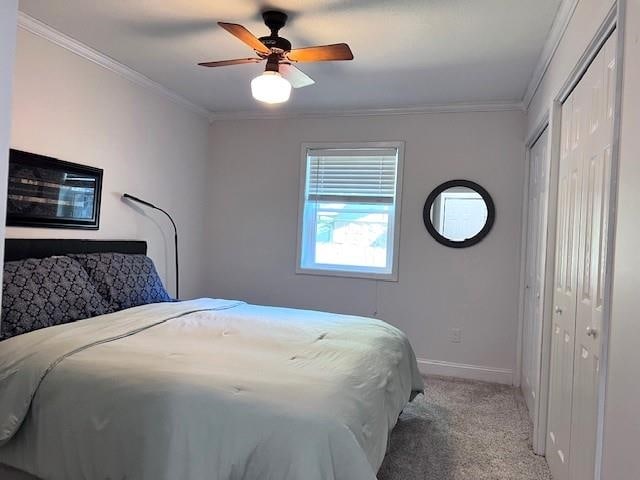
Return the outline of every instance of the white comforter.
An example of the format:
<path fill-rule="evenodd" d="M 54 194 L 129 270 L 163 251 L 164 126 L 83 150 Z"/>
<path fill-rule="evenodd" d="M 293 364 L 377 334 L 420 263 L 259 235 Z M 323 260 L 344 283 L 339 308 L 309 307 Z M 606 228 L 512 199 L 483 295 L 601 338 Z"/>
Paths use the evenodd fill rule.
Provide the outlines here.
<path fill-rule="evenodd" d="M 410 344 L 403 333 L 382 321 L 352 316 L 250 305 L 234 301 L 203 299 L 185 302 L 148 305 L 22 335 L 0 343 L 0 461 L 45 479 L 252 480 L 373 480 L 386 452 L 388 436 L 405 404 L 423 385 Z"/>

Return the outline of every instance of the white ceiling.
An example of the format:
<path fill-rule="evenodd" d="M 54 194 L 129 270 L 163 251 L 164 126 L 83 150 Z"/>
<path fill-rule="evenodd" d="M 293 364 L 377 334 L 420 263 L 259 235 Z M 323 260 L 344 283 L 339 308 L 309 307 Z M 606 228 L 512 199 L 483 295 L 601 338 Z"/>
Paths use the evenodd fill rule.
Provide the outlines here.
<path fill-rule="evenodd" d="M 260 11 L 268 7 L 279 8 L 290 14 L 289 24 L 279 33 L 298 47 L 343 42 L 349 43 L 355 55 L 355 61 L 298 65 L 316 81 L 316 85 L 293 91 L 291 102 L 277 108 L 299 112 L 347 109 L 401 108 L 460 103 L 512 102 L 521 100 L 561 0 L 274 0 L 267 4 L 258 0 L 46 0 L 20 0 L 20 10 L 61 32 L 113 58 L 212 112 L 257 112 L 269 108 L 254 101 L 250 94 L 250 80 L 265 67 L 254 64 L 208 69 L 196 66 L 198 62 L 251 56 L 251 50 L 215 24 L 219 20 L 243 24 L 258 36 L 269 34 L 260 17 Z"/>

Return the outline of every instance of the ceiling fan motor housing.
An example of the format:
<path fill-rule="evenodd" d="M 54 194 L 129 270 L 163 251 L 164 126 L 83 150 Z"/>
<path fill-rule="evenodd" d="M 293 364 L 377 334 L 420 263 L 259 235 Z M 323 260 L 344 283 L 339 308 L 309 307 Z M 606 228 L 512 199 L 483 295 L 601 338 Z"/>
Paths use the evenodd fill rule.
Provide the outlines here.
<path fill-rule="evenodd" d="M 291 43 L 287 39 L 277 36 L 268 36 L 266 37 L 260 37 L 259 39 L 266 47 L 283 51 L 291 51 Z"/>
<path fill-rule="evenodd" d="M 283 12 L 270 10 L 262 13 L 262 15 L 264 22 L 271 31 L 271 35 L 259 38 L 262 43 L 269 48 L 285 51 L 291 50 L 291 43 L 286 39 L 279 36 L 278 31 L 285 26 L 288 16 Z"/>

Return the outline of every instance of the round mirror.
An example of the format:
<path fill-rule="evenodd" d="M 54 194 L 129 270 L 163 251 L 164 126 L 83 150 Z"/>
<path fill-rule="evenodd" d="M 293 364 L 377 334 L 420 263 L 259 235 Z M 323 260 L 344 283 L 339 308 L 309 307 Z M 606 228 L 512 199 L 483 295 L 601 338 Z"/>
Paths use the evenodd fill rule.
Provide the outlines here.
<path fill-rule="evenodd" d="M 444 245 L 455 248 L 462 248 L 474 245 L 481 241 L 489 232 L 493 225 L 495 217 L 495 208 L 491 197 L 485 189 L 476 183 L 468 180 L 451 180 L 440 185 L 431 192 L 426 201 L 423 210 L 423 219 L 425 226 L 434 239 Z"/>

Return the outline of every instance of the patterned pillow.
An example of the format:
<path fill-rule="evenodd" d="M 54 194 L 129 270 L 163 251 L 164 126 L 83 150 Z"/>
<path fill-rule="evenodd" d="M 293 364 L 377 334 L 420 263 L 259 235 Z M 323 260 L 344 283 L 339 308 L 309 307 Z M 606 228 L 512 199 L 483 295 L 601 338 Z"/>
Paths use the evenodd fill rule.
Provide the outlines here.
<path fill-rule="evenodd" d="M 0 322 L 0 338 L 4 339 L 34 330 L 87 318 L 109 312 L 109 305 L 92 284 L 87 273 L 77 261 L 65 256 L 5 262 L 4 266 L 2 301 L 2 316 Z"/>
<path fill-rule="evenodd" d="M 110 304 L 112 311 L 116 311 L 145 304 L 171 301 L 171 297 L 167 293 L 159 277 L 152 261 L 148 256 L 137 254 L 100 253 L 94 254 L 75 254 L 70 256 L 78 261 L 85 269 L 98 291 Z"/>

